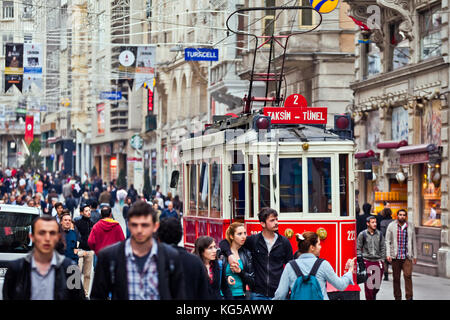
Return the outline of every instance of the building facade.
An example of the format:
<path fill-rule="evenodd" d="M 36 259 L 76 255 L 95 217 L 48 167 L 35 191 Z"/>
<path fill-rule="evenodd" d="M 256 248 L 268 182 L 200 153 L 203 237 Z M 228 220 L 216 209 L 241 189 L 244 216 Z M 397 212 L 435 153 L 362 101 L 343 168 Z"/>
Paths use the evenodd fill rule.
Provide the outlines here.
<path fill-rule="evenodd" d="M 354 93 L 354 102 L 350 109 L 355 119 L 355 136 L 358 147 L 357 159 L 358 169 L 366 171 L 358 173 L 359 205 L 367 202 L 372 204 L 374 213 L 379 213 L 388 202 L 394 214 L 401 208 L 408 210 L 408 219 L 416 225 L 418 253 L 418 264 L 414 267 L 415 271 L 438 276 L 450 277 L 449 243 L 448 186 L 449 171 L 448 160 L 448 87 L 449 81 L 448 2 L 419 0 L 409 1 L 346 1 L 350 6 L 349 14 L 362 23 L 356 44 L 355 55 L 356 80 L 350 86 Z"/>
<path fill-rule="evenodd" d="M 33 5 L 33 1 L 25 1 L 21 2 L 11 1 L 0 1 L 0 74 L 0 167 L 19 167 L 24 163 L 27 152 L 27 148 L 24 141 L 25 125 L 25 116 L 33 116 L 34 122 L 34 136 L 39 138 L 40 132 L 40 121 L 41 114 L 40 104 L 46 103 L 40 93 L 43 88 L 41 82 L 40 87 L 34 84 L 30 87 L 29 82 L 26 82 L 22 73 L 20 84 L 11 86 L 7 84 L 8 75 L 5 72 L 5 60 L 7 55 L 6 48 L 6 43 L 31 44 L 39 44 L 44 51 L 40 53 L 45 55 L 45 45 L 46 41 L 45 32 L 45 24 L 39 23 L 40 16 L 43 12 L 42 8 Z"/>

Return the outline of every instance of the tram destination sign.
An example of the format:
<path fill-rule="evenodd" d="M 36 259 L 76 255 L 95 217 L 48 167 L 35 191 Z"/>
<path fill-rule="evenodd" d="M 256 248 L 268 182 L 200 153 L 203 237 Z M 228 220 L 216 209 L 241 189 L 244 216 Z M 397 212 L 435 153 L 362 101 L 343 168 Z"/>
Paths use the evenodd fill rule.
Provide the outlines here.
<path fill-rule="evenodd" d="M 278 107 L 268 107 L 263 108 L 264 116 L 271 116 L 271 124 L 327 124 L 327 108 L 323 107 L 314 107 L 302 108 L 288 107 L 284 108 Z"/>

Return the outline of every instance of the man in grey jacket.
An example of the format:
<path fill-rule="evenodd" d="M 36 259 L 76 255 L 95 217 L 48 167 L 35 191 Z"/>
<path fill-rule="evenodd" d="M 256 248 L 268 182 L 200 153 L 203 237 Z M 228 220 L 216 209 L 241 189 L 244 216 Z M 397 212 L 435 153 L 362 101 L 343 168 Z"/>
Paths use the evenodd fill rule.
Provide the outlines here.
<path fill-rule="evenodd" d="M 365 283 L 365 294 L 366 300 L 376 300 L 376 295 L 380 288 L 384 271 L 384 267 L 383 262 L 386 255 L 386 245 L 382 233 L 377 228 L 377 220 L 375 216 L 369 216 L 366 221 L 367 229 L 363 231 L 358 235 L 357 242 L 357 256 L 362 258 L 367 271 L 368 277 L 367 281 Z"/>
<path fill-rule="evenodd" d="M 397 300 L 401 300 L 402 296 L 400 278 L 402 270 L 403 272 L 405 282 L 406 300 L 412 300 L 413 298 L 412 275 L 413 265 L 417 263 L 417 250 L 415 228 L 412 222 L 407 222 L 407 210 L 402 209 L 397 212 L 397 220 L 392 222 L 388 227 L 386 233 L 386 259 L 392 264 L 393 274 L 393 282 L 394 298 Z"/>

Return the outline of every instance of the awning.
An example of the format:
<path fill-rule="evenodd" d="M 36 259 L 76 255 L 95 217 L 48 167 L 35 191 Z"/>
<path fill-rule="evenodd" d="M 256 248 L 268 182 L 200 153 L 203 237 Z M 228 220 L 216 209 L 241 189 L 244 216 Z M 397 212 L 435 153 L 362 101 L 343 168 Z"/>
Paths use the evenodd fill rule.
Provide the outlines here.
<path fill-rule="evenodd" d="M 400 164 L 413 164 L 428 163 L 430 159 L 430 154 L 435 153 L 439 149 L 433 144 L 421 144 L 417 145 L 414 145 L 401 147 L 396 150 L 400 155 Z"/>
<path fill-rule="evenodd" d="M 377 148 L 380 149 L 397 149 L 401 147 L 408 146 L 408 142 L 406 140 L 403 140 L 399 141 L 384 141 L 377 144 Z"/>
<path fill-rule="evenodd" d="M 362 159 L 373 158 L 380 154 L 379 153 L 375 153 L 373 150 L 369 149 L 370 150 L 361 151 L 355 154 L 355 158 L 358 159 Z"/>

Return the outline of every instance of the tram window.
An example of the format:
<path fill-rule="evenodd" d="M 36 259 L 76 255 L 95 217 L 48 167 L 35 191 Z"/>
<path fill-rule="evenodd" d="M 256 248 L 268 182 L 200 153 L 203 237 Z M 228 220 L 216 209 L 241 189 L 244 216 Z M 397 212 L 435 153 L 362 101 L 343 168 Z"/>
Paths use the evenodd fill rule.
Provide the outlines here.
<path fill-rule="evenodd" d="M 349 195 L 348 172 L 348 154 L 339 154 L 339 188 L 340 210 L 340 216 L 349 216 Z"/>
<path fill-rule="evenodd" d="M 201 166 L 200 176 L 199 183 L 199 215 L 202 216 L 208 216 L 208 198 L 209 189 L 208 191 L 209 183 L 209 171 L 208 166 L 206 162 L 203 162 Z"/>
<path fill-rule="evenodd" d="M 271 200 L 270 185 L 270 155 L 258 155 L 259 175 L 259 210 L 265 207 L 271 207 L 271 203 L 270 198 Z"/>
<path fill-rule="evenodd" d="M 302 158 L 285 158 L 283 159 L 279 159 L 279 169 L 280 191 L 280 212 L 303 212 L 303 201 L 302 178 Z"/>
<path fill-rule="evenodd" d="M 221 200 L 220 195 L 221 189 L 221 172 L 220 167 L 217 163 L 215 160 L 211 166 L 211 217 L 218 218 L 220 218 Z"/>
<path fill-rule="evenodd" d="M 189 187 L 189 207 L 190 215 L 196 215 L 197 205 L 197 165 L 193 164 L 189 165 L 190 174 Z"/>
<path fill-rule="evenodd" d="M 243 219 L 245 215 L 246 196 L 245 187 L 245 177 L 244 173 L 236 173 L 239 172 L 245 171 L 244 158 L 242 151 L 234 151 L 233 157 L 232 172 L 232 219 Z"/>
<path fill-rule="evenodd" d="M 309 212 L 316 213 L 332 212 L 332 200 L 331 173 L 331 158 L 327 157 L 325 158 L 308 158 L 308 182 Z"/>

